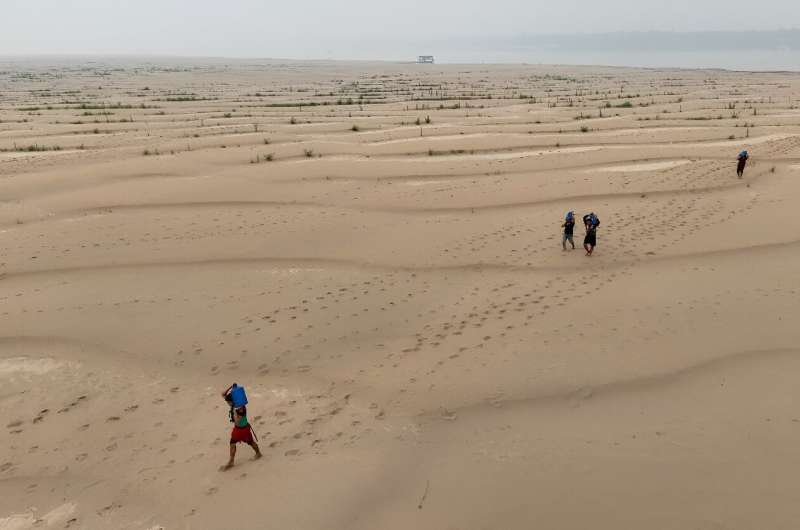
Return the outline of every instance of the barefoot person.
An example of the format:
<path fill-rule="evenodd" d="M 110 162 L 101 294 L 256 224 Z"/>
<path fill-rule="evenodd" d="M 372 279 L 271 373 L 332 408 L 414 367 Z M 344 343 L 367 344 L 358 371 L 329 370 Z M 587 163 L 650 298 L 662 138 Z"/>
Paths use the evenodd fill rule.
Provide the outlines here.
<path fill-rule="evenodd" d="M 231 420 L 234 424 L 231 434 L 230 443 L 230 455 L 228 463 L 220 469 L 224 471 L 233 467 L 236 453 L 236 447 L 238 443 L 242 442 L 251 446 L 255 452 L 255 459 L 261 458 L 262 454 L 258 445 L 254 438 L 252 428 L 247 419 L 247 412 L 245 404 L 237 407 L 232 394 L 237 385 L 233 384 L 222 392 L 222 396 L 231 407 Z"/>
<path fill-rule="evenodd" d="M 575 249 L 575 246 L 573 238 L 574 226 L 575 225 L 574 212 L 570 210 L 566 215 L 564 223 L 562 225 L 563 230 L 562 243 L 562 248 L 565 252 L 567 250 L 566 246 L 566 242 L 569 241 L 573 250 Z"/>
<path fill-rule="evenodd" d="M 737 167 L 737 177 L 742 178 L 746 164 L 749 158 L 749 153 L 744 149 L 737 157 L 738 162 Z"/>
<path fill-rule="evenodd" d="M 585 228 L 584 249 L 586 250 L 586 256 L 591 256 L 596 245 L 596 232 L 600 223 L 599 218 L 592 212 L 583 217 L 583 220 Z"/>

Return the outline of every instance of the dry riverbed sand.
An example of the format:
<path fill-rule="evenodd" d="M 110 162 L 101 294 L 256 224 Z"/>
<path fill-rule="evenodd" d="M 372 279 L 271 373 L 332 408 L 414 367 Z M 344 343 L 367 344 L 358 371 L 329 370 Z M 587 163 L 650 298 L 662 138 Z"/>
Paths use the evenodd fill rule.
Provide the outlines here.
<path fill-rule="evenodd" d="M 263 61 L 8 61 L 0 68 L 0 528 L 251 529 L 794 529 L 800 520 L 800 495 L 796 486 L 800 439 L 798 318 L 800 281 L 800 78 L 797 74 L 529 66 L 465 66 Z M 266 458 L 253 462 L 251 449 L 240 446 L 236 467 L 223 474 L 230 426 L 219 392 L 234 380 L 249 389 L 250 415 Z M 560 223 L 567 210 L 600 215 L 599 245 L 595 256 L 560 249 Z M 753 156 L 743 179 L 735 178 L 735 156 L 744 148 Z"/>

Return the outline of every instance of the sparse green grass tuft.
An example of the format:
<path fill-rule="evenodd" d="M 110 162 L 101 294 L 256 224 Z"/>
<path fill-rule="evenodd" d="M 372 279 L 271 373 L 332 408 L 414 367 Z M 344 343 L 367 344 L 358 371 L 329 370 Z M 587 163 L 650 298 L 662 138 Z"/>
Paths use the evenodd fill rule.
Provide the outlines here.
<path fill-rule="evenodd" d="M 255 159 L 251 159 L 250 162 L 251 164 L 255 164 L 259 163 L 263 161 L 269 162 L 273 161 L 273 155 L 274 154 L 270 153 L 262 157 L 261 155 L 257 155 Z"/>
<path fill-rule="evenodd" d="M 0 152 L 14 151 L 17 152 L 35 152 L 56 151 L 60 151 L 61 147 L 57 145 L 52 146 L 48 146 L 36 144 L 32 144 L 27 146 L 18 146 L 14 143 L 14 147 L 9 149 L 0 149 Z"/>
<path fill-rule="evenodd" d="M 435 156 L 454 155 L 458 155 L 467 153 L 474 154 L 475 152 L 473 149 L 468 151 L 464 149 L 452 149 L 448 150 L 438 151 L 432 149 L 428 149 L 428 156 Z"/>

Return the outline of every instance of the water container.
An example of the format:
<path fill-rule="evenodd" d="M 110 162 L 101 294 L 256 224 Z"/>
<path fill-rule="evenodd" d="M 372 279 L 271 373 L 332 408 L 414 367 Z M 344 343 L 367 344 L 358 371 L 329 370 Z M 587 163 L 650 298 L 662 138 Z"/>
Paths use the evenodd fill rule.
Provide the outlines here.
<path fill-rule="evenodd" d="M 236 385 L 234 385 L 230 392 L 230 396 L 234 407 L 241 407 L 247 405 L 248 401 L 245 391 L 244 387 Z"/>

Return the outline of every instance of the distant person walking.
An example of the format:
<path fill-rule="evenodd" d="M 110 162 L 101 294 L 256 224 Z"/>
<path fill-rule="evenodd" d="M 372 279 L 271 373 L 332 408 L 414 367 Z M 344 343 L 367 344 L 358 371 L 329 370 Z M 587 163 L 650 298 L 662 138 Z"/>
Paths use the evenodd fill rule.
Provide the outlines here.
<path fill-rule="evenodd" d="M 575 223 L 574 212 L 570 210 L 566 215 L 564 223 L 562 225 L 563 230 L 562 243 L 562 247 L 563 251 L 567 251 L 566 244 L 568 240 L 573 250 L 575 249 L 575 246 L 573 236 Z"/>
<path fill-rule="evenodd" d="M 596 246 L 596 233 L 600 223 L 599 219 L 593 211 L 583 217 L 585 229 L 584 248 L 586 252 L 586 256 L 591 256 Z"/>
<path fill-rule="evenodd" d="M 258 459 L 262 457 L 259 446 L 254 438 L 254 434 L 251 426 L 247 418 L 246 399 L 243 388 L 235 383 L 222 392 L 222 396 L 230 407 L 230 421 L 235 423 L 231 433 L 230 444 L 229 459 L 228 463 L 221 468 L 222 472 L 233 467 L 236 453 L 236 445 L 241 442 L 245 443 L 251 446 L 255 452 L 255 458 Z"/>
<path fill-rule="evenodd" d="M 737 174 L 738 178 L 742 178 L 745 168 L 747 162 L 749 158 L 749 154 L 746 150 L 742 150 L 739 154 L 737 158 L 738 162 L 737 167 Z"/>

